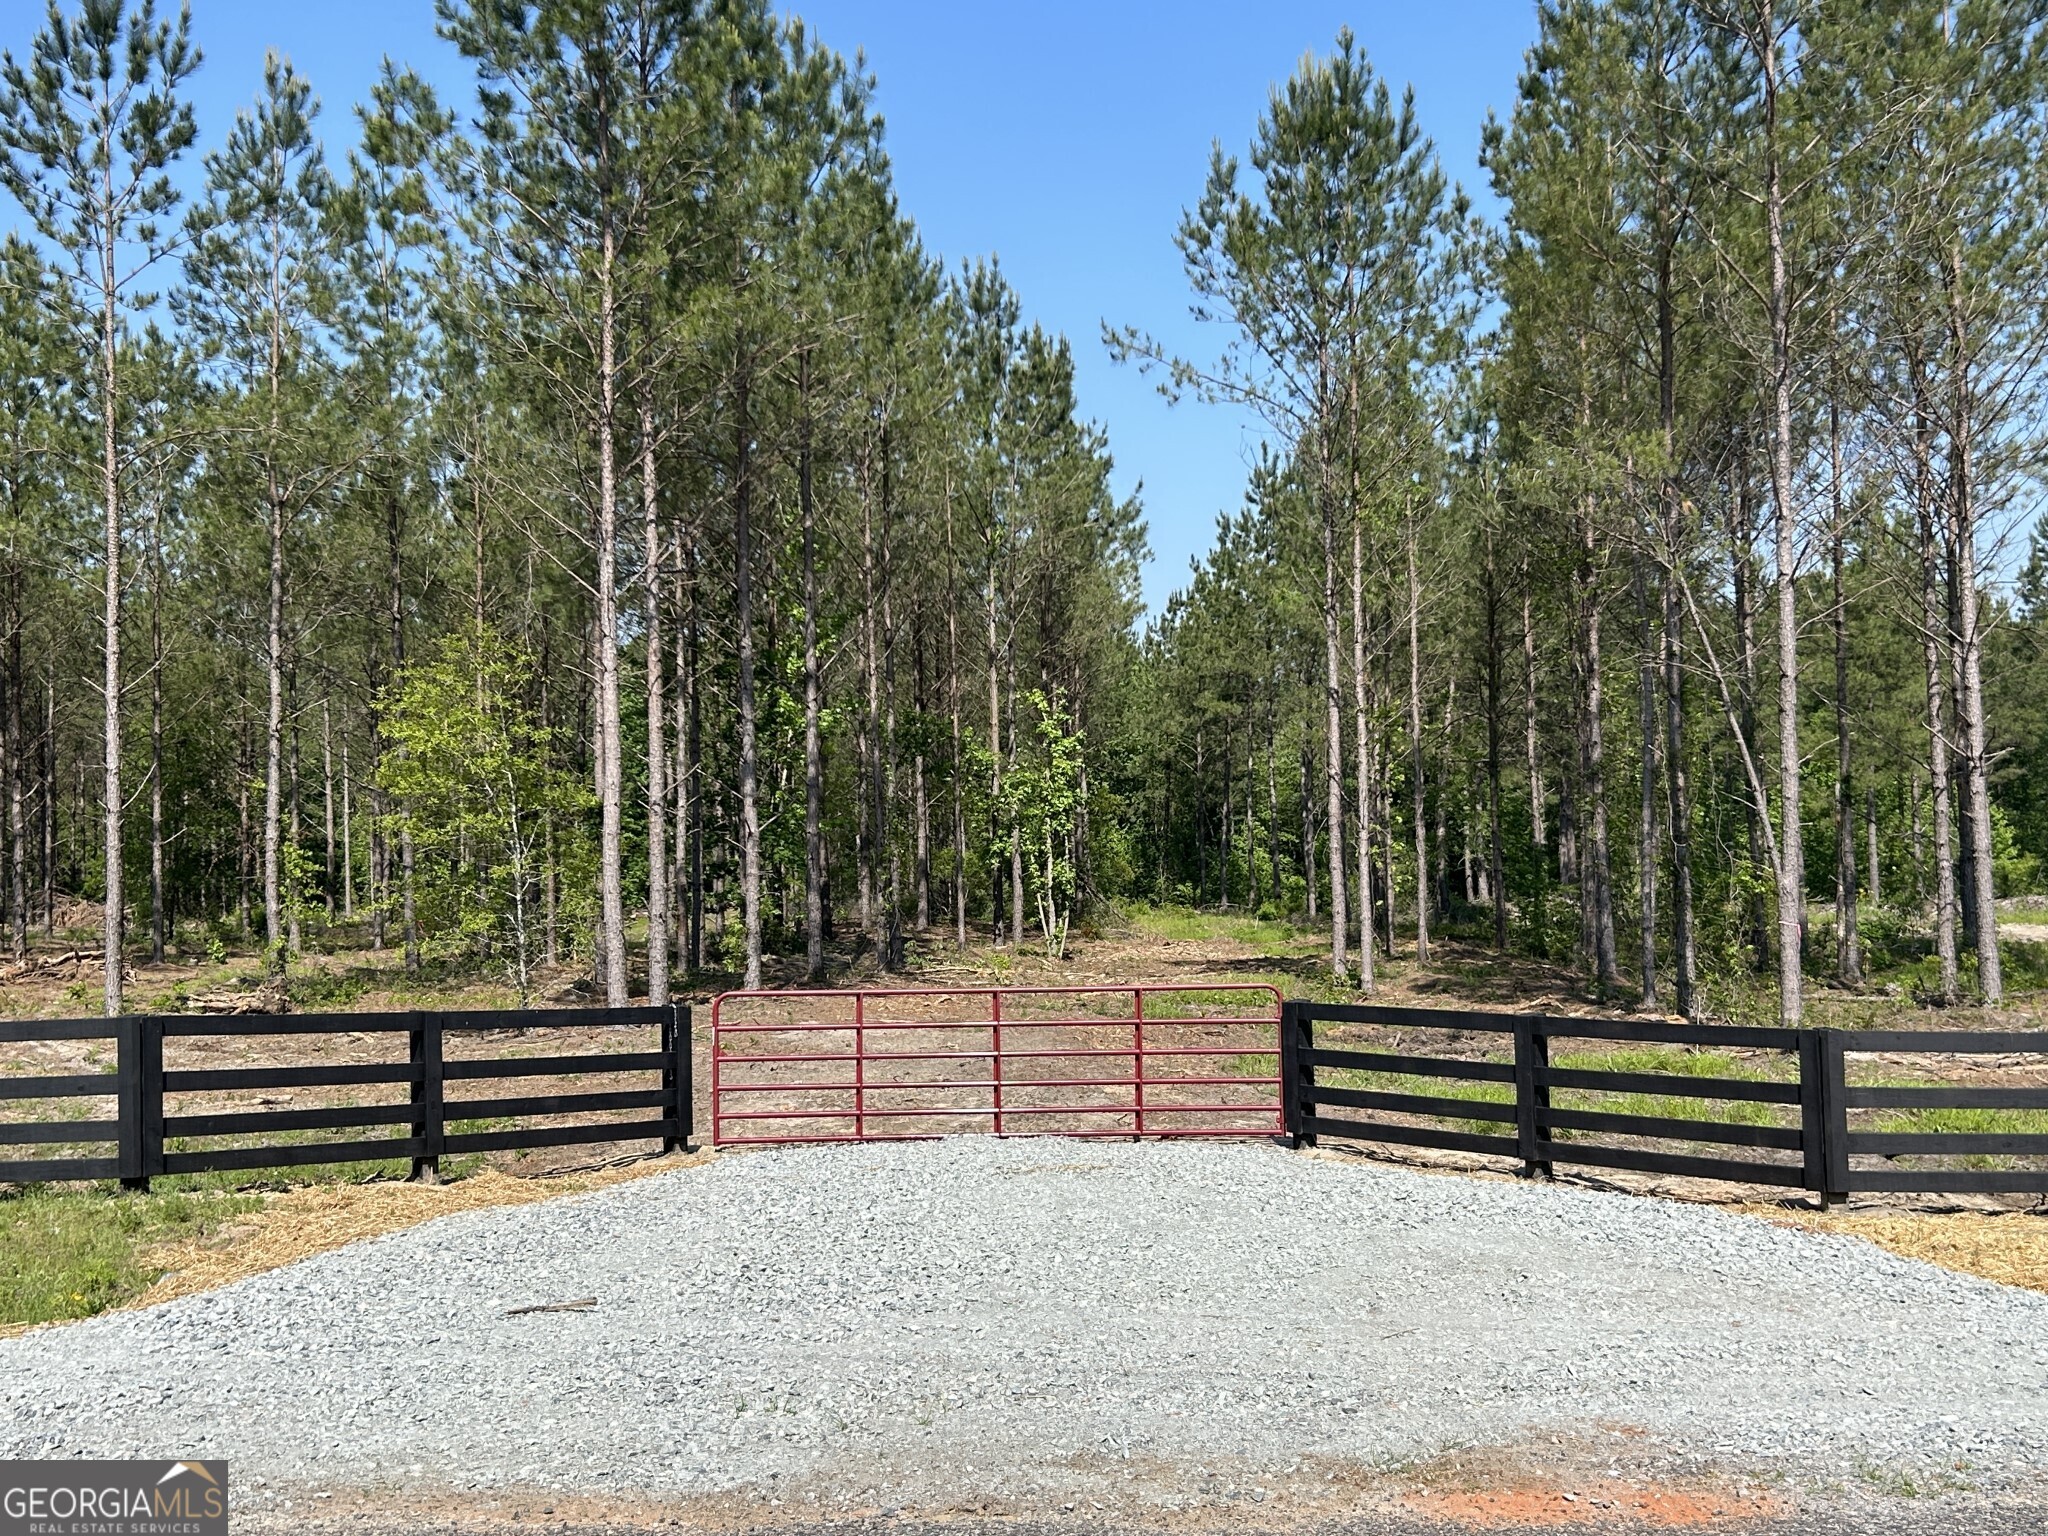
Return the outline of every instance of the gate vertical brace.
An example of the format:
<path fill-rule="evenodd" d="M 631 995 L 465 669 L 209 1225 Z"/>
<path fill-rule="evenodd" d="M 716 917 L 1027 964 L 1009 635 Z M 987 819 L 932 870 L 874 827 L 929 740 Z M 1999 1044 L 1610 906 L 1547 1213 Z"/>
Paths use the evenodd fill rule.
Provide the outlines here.
<path fill-rule="evenodd" d="M 709 1041 L 709 1055 L 711 1076 L 709 1100 L 711 1115 L 711 1141 L 714 1148 L 721 1143 L 723 1127 L 721 1040 L 720 1030 L 722 997 L 714 997 L 712 1001 Z"/>
<path fill-rule="evenodd" d="M 1144 995 L 1141 987 L 1134 990 L 1134 1053 L 1133 1070 L 1134 1092 L 1134 1125 L 1135 1137 L 1142 1137 L 1145 1133 L 1144 1115 L 1145 1109 L 1144 1097 L 1146 1070 L 1144 1039 Z"/>
<path fill-rule="evenodd" d="M 865 1034 L 864 993 L 856 992 L 854 998 L 854 1096 L 856 1141 L 865 1141 Z"/>
<path fill-rule="evenodd" d="M 999 1136 L 1004 1135 L 1003 1092 L 1004 1060 L 1002 1036 L 1001 990 L 993 990 L 991 994 L 991 1018 L 993 1065 L 992 1078 L 992 1100 L 994 1133 Z"/>
<path fill-rule="evenodd" d="M 1552 1177 L 1551 1161 L 1541 1156 L 1538 1148 L 1547 1135 L 1544 1112 L 1550 1108 L 1549 1086 L 1540 1077 L 1549 1067 L 1549 1038 L 1535 1018 L 1517 1018 L 1514 1030 L 1514 1081 L 1516 1102 L 1518 1151 L 1524 1165 L 1524 1178 Z"/>
<path fill-rule="evenodd" d="M 419 1141 L 419 1149 L 412 1160 L 411 1180 L 431 1184 L 439 1182 L 440 1159 L 445 1137 L 443 1018 L 439 1012 L 414 1012 L 410 1038 L 412 1062 L 411 1096 L 414 1109 L 413 1134 Z"/>
<path fill-rule="evenodd" d="M 119 1019 L 117 1029 L 117 1111 L 118 1127 L 117 1160 L 121 1185 L 125 1189 L 147 1192 L 153 1175 L 163 1172 L 163 1020 L 155 1015 L 137 1015 Z"/>

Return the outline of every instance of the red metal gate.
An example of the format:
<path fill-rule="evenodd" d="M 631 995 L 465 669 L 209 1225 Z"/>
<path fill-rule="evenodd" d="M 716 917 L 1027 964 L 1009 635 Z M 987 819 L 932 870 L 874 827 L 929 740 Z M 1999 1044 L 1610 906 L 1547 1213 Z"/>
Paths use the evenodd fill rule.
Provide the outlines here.
<path fill-rule="evenodd" d="M 714 1145 L 914 1139 L 967 1131 L 1112 1137 L 1265 1136 L 1282 1130 L 1278 1068 L 1279 990 L 1263 984 L 1185 986 L 1019 987 L 725 993 L 712 1004 L 712 1118 Z"/>

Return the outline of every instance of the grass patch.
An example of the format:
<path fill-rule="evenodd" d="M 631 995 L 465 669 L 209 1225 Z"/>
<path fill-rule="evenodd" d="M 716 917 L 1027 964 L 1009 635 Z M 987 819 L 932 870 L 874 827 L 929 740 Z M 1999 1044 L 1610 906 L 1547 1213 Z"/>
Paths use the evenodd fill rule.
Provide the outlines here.
<path fill-rule="evenodd" d="M 1567 1052 L 1553 1056 L 1553 1066 L 1572 1070 L 1624 1072 L 1754 1082 L 1796 1082 L 1796 1064 L 1788 1057 L 1757 1061 L 1717 1052 L 1650 1046 L 1606 1052 Z M 1681 1095 L 1572 1089 L 1553 1089 L 1553 1107 L 1658 1118 L 1759 1126 L 1799 1124 L 1799 1107 L 1750 1101 L 1694 1098 Z M 1590 1133 L 1559 1131 L 1554 1139 L 1567 1140 Z"/>
<path fill-rule="evenodd" d="M 1882 1110 L 1866 1120 L 1852 1121 L 1852 1131 L 1882 1134 L 2048 1134 L 2048 1110 L 1949 1107 Z M 1955 1167 L 1992 1171 L 2009 1170 L 2029 1165 L 2024 1157 L 1977 1153 L 1945 1154 L 1956 1158 Z M 1899 1166 L 1926 1167 L 1928 1153 L 1898 1159 Z M 1885 1086 L 1928 1086 L 1927 1082 L 1886 1081 Z"/>
<path fill-rule="evenodd" d="M 0 1332 L 32 1323 L 71 1320 L 127 1304 L 146 1293 L 151 1304 L 200 1291 L 451 1212 L 518 1205 L 595 1189 L 666 1170 L 703 1164 L 708 1154 L 665 1157 L 598 1171 L 543 1177 L 517 1177 L 487 1169 L 432 1185 L 388 1181 L 301 1183 L 273 1192 L 194 1190 L 125 1194 L 110 1185 L 32 1188 L 0 1200 Z"/>
<path fill-rule="evenodd" d="M 0 1324 L 29 1324 L 89 1317 L 134 1297 L 165 1272 L 145 1259 L 146 1250 L 166 1242 L 203 1240 L 263 1205 L 261 1197 L 215 1190 L 116 1195 L 101 1189 L 61 1190 L 34 1187 L 0 1200 Z"/>
<path fill-rule="evenodd" d="M 1797 1125 L 1799 1107 L 1735 1100 L 1696 1099 L 1680 1095 L 1553 1088 L 1552 1108 L 1618 1113 L 1643 1117 L 1750 1125 Z M 1718 1078 L 1748 1081 L 1790 1081 L 1793 1069 L 1788 1062 L 1782 1069 L 1719 1053 L 1650 1046 L 1609 1052 L 1566 1052 L 1552 1057 L 1552 1066 L 1572 1070 L 1652 1073 L 1708 1079 Z M 1322 1080 L 1334 1086 L 1490 1104 L 1514 1104 L 1514 1085 L 1355 1069 L 1329 1072 Z M 1557 1129 L 1551 1135 L 1557 1141 L 1579 1140 L 1596 1133 Z M 1498 1122 L 1459 1121 L 1465 1128 L 1498 1130 Z M 1497 1051 L 1481 1059 L 1498 1064 L 1511 1063 L 1512 1056 Z"/>
<path fill-rule="evenodd" d="M 1250 1018 L 1270 1022 L 1277 1004 L 1273 997 L 1261 992 L 1239 990 L 1242 985 L 1272 985 L 1280 988 L 1280 998 L 1290 995 L 1278 978 L 1249 977 L 1245 982 L 1208 986 L 1196 985 L 1146 993 L 1142 1001 L 1146 1021 L 1199 1020 L 1207 1018 Z"/>
<path fill-rule="evenodd" d="M 1999 944 L 2002 968 L 2007 989 L 2014 992 L 2031 992 L 2048 990 L 2048 943 L 2001 938 Z"/>
<path fill-rule="evenodd" d="M 1132 929 L 1147 937 L 1167 941 L 1190 942 L 1234 941 L 1253 946 L 1292 946 L 1307 937 L 1302 929 L 1287 921 L 1244 914 L 1202 911 L 1176 907 L 1143 907 L 1129 913 Z"/>
<path fill-rule="evenodd" d="M 1368 1091 L 1398 1093 L 1471 1103 L 1511 1106 L 1515 1101 L 1515 1087 L 1509 1083 L 1478 1082 L 1362 1069 L 1326 1069 L 1319 1081 L 1331 1086 Z M 1447 1120 L 1459 1128 L 1484 1134 L 1512 1134 L 1507 1122 L 1446 1116 L 1426 1116 L 1430 1119 Z M 1328 1112 L 1339 1118 L 1360 1112 L 1333 1105 Z M 1504 1059 L 1495 1054 L 1484 1059 L 1496 1061 Z"/>
<path fill-rule="evenodd" d="M 1788 1054 L 1753 1058 L 1673 1047 L 1646 1046 L 1607 1051 L 1560 1052 L 1552 1057 L 1552 1066 L 1576 1071 L 1605 1071 L 1752 1082 L 1796 1083 L 1797 1064 Z M 1790 1128 L 1800 1125 L 1799 1105 L 1690 1097 L 1680 1094 L 1553 1088 L 1552 1108 L 1701 1123 Z M 1855 1122 L 1856 1131 L 1931 1134 L 2048 1134 L 2048 1111 L 1987 1108 L 1892 1109 Z M 1491 1104 L 1513 1104 L 1515 1097 L 1512 1085 L 1358 1069 L 1325 1071 L 1319 1080 L 1331 1086 Z M 2022 1166 L 2016 1158 L 1977 1154 L 1945 1154 L 1958 1157 L 1961 1167 L 1995 1169 Z M 1269 1070 L 1255 1057 L 1241 1056 L 1232 1063 L 1231 1071 L 1250 1077 Z M 1937 1079 L 1885 1078 L 1883 1086 L 1912 1087 L 1943 1086 Z M 1555 1141 L 1583 1140 L 1606 1134 L 1559 1128 L 1551 1133 Z M 1448 1115 L 1431 1117 L 1469 1129 L 1487 1129 L 1494 1123 L 1471 1121 Z M 1497 1051 L 1479 1059 L 1503 1065 L 1512 1061 L 1510 1054 Z"/>

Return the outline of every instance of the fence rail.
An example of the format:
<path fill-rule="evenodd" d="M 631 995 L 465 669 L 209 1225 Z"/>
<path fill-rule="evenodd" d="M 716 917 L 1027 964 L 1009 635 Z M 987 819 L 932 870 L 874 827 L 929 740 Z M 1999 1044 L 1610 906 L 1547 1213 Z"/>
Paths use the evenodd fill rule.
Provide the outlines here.
<path fill-rule="evenodd" d="M 2048 1086 L 2013 1083 L 1961 1086 L 1945 1082 L 1877 1083 L 1851 1080 L 1850 1057 L 1882 1057 L 1924 1074 L 1942 1056 L 2024 1056 L 2048 1074 L 2048 1033 L 1786 1029 L 1289 1002 L 1281 1029 L 1283 1109 L 1288 1135 L 1298 1146 L 1328 1136 L 1513 1159 L 1534 1176 L 1572 1165 L 1809 1190 L 1828 1203 L 1856 1192 L 2048 1194 L 2048 1167 L 1929 1165 L 1925 1159 L 2048 1159 L 2048 1134 L 2027 1127 L 2048 1105 Z M 1552 1044 L 1562 1040 L 1767 1053 L 1774 1067 L 1745 1076 L 1696 1072 L 1697 1054 L 1673 1059 L 1679 1070 L 1604 1065 L 1596 1052 L 1568 1064 L 1553 1061 Z M 1499 1044 L 1481 1055 L 1315 1041 L 1317 1024 L 1477 1034 Z M 1929 1112 L 1958 1111 L 1985 1123 L 1962 1126 L 1916 1120 Z M 1559 1092 L 1581 1102 L 1558 1104 Z"/>
<path fill-rule="evenodd" d="M 1129 1017 L 1096 1017 L 1077 1007 L 1020 1017 L 994 998 L 985 1017 L 933 1020 L 868 1012 L 867 997 L 839 993 L 855 1017 L 719 1020 L 712 1044 L 721 1141 L 847 1139 L 1034 1126 L 1103 1134 L 1287 1134 L 1297 1145 L 1326 1136 L 1498 1157 L 1540 1175 L 1560 1166 L 1603 1168 L 1807 1190 L 1830 1202 L 1857 1192 L 2048 1194 L 2048 1032 L 1790 1030 L 1289 1001 L 1263 1017 L 1151 1007 L 1150 989 L 1117 988 L 1135 998 Z M 0 1021 L 0 1045 L 110 1041 L 114 1070 L 0 1074 L 0 1107 L 42 1100 L 78 1110 L 0 1123 L 0 1182 L 119 1179 L 133 1188 L 165 1175 L 405 1158 L 426 1173 L 444 1156 L 645 1139 L 680 1146 L 693 1131 L 690 1010 L 623 1009 Z M 388 1038 L 394 1059 L 251 1065 L 165 1064 L 165 1042 L 340 1035 Z M 655 1029 L 658 1048 L 489 1056 L 447 1051 L 449 1039 L 491 1030 Z M 1181 1026 L 1262 1024 L 1264 1040 L 1168 1040 Z M 2006 1057 L 2004 1082 L 1956 1081 L 1959 1058 Z M 720 1067 L 757 1074 L 791 1064 L 810 1069 L 799 1082 L 723 1076 Z M 330 1094 L 330 1102 L 280 1106 L 269 1095 L 306 1090 Z M 1567 1042 L 1653 1049 L 1617 1060 L 1613 1049 L 1559 1052 Z M 1376 1039 L 1317 1037 L 1318 1025 L 1381 1032 Z M 547 1084 L 546 1079 L 640 1077 L 632 1085 Z M 932 1104 L 901 1101 L 910 1090 L 967 1094 Z M 331 1091 L 357 1088 L 384 1102 L 333 1102 Z M 760 1042 L 721 1061 L 723 1035 Z M 805 993 L 769 995 L 800 1010 L 819 1001 Z M 1066 1038 L 1072 1031 L 1121 1031 L 1131 1038 Z M 883 1075 L 928 1061 L 937 1074 Z M 1174 992 L 1243 992 L 1243 988 L 1193 986 Z M 752 1108 L 725 1100 L 765 1094 Z"/>
<path fill-rule="evenodd" d="M 693 1073 L 689 1008 L 678 1006 L 606 1009 L 282 1015 L 227 1017 L 144 1016 L 0 1024 L 0 1045 L 105 1039 L 115 1042 L 115 1071 L 0 1077 L 0 1100 L 116 1099 L 116 1119 L 0 1120 L 0 1148 L 46 1145 L 110 1146 L 107 1154 L 0 1159 L 0 1182 L 119 1179 L 130 1188 L 145 1188 L 157 1176 L 404 1158 L 417 1175 L 437 1171 L 442 1156 L 657 1138 L 666 1149 L 682 1146 L 693 1132 Z M 401 1035 L 407 1051 L 403 1061 L 165 1068 L 166 1039 Z M 447 1055 L 448 1037 L 502 1030 L 651 1028 L 659 1032 L 656 1050 L 475 1058 Z M 166 1108 L 182 1094 L 257 1095 L 273 1091 L 402 1087 L 404 1102 L 328 1104 L 304 1108 L 210 1106 L 195 1112 Z M 450 1098 L 448 1085 L 635 1073 L 651 1080 L 645 1087 Z M 401 1129 L 403 1134 L 314 1141 L 278 1140 L 310 1132 L 382 1130 Z M 569 1124 L 495 1126 L 491 1122 L 621 1113 L 634 1115 Z M 255 1138 L 233 1146 L 188 1145 L 228 1137 Z"/>

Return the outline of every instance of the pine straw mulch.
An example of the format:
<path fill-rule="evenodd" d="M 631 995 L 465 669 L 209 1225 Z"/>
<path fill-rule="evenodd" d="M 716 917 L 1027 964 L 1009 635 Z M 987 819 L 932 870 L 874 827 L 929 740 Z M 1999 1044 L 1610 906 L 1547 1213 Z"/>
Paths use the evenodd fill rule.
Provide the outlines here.
<path fill-rule="evenodd" d="M 2048 1217 L 2027 1211 L 1989 1214 L 1964 1212 L 1922 1213 L 1871 1211 L 1802 1212 L 1755 1205 L 1746 1212 L 1779 1224 L 1813 1231 L 1855 1236 L 1900 1256 L 2015 1286 L 2048 1292 Z"/>
<path fill-rule="evenodd" d="M 598 1189 L 658 1173 L 709 1162 L 709 1152 L 639 1159 L 623 1164 L 544 1177 L 519 1177 L 487 1169 L 448 1183 L 379 1182 L 298 1187 L 270 1196 L 261 1210 L 210 1238 L 160 1246 L 147 1256 L 166 1273 L 127 1305 L 138 1308 L 207 1290 L 361 1240 L 387 1234 L 453 1212 L 517 1206 Z"/>

